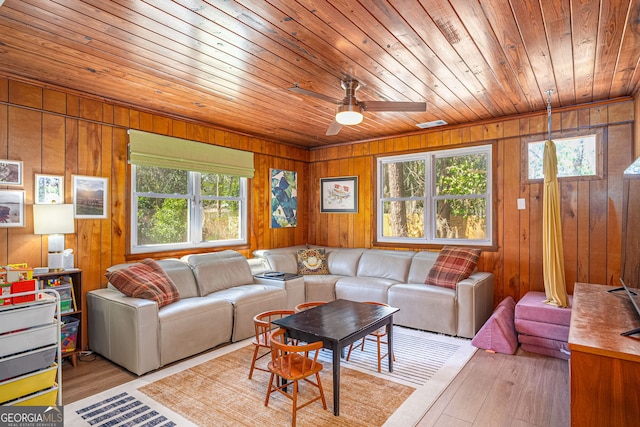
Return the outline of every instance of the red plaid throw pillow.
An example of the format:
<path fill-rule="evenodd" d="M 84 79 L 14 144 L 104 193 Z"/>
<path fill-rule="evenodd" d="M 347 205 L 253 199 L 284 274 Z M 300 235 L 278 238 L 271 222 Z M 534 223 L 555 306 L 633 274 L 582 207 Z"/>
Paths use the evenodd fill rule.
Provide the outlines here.
<path fill-rule="evenodd" d="M 159 307 L 163 307 L 180 299 L 179 292 L 175 285 L 166 273 L 157 262 L 152 259 L 145 259 L 140 263 L 112 272 L 105 274 L 111 284 L 127 296 L 152 300 L 157 302 Z"/>
<path fill-rule="evenodd" d="M 426 284 L 440 286 L 452 289 L 456 289 L 457 283 L 461 280 L 468 278 L 475 268 L 477 264 L 481 251 L 479 249 L 465 248 L 460 248 L 445 246 L 440 252 L 432 268 L 428 274 L 425 282 Z"/>

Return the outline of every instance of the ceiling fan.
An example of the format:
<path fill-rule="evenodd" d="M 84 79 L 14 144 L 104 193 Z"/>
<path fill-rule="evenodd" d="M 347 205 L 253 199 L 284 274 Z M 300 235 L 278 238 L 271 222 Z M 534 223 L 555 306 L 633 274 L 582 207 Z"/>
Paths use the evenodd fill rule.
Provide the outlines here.
<path fill-rule="evenodd" d="M 359 124 L 362 120 L 364 111 L 408 112 L 422 112 L 426 111 L 426 102 L 404 102 L 382 101 L 358 101 L 356 97 L 356 92 L 360 85 L 358 81 L 353 79 L 341 80 L 341 85 L 345 92 L 345 97 L 340 100 L 315 92 L 301 88 L 297 82 L 289 90 L 298 93 L 315 97 L 338 105 L 336 115 L 325 134 L 329 136 L 338 134 L 343 125 L 354 125 Z"/>

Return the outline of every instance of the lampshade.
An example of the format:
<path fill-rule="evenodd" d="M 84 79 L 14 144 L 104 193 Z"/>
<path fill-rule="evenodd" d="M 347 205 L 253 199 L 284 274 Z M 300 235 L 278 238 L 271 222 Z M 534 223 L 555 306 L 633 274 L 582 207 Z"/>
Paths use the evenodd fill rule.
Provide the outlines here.
<path fill-rule="evenodd" d="M 339 123 L 343 125 L 355 125 L 361 123 L 363 119 L 362 108 L 357 104 L 353 104 L 349 103 L 351 104 L 339 105 L 335 119 Z"/>
<path fill-rule="evenodd" d="M 74 212 L 72 204 L 33 204 L 34 224 L 34 234 L 48 234 L 48 267 L 50 271 L 59 271 L 63 269 L 63 255 L 65 239 L 64 234 L 74 233 Z"/>
<path fill-rule="evenodd" d="M 73 204 L 33 204 L 34 226 L 34 234 L 67 234 L 75 232 L 74 223 Z"/>

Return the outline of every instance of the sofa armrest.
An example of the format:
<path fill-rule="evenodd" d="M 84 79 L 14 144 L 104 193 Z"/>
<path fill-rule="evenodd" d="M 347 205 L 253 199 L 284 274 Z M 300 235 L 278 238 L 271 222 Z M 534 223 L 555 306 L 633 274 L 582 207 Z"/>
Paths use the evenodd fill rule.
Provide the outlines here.
<path fill-rule="evenodd" d="M 493 310 L 494 276 L 492 273 L 484 272 L 475 272 L 468 278 L 457 283 L 457 295 L 458 313 L 457 326 L 458 330 L 457 335 L 461 337 L 473 338 L 478 331 L 490 316 Z"/>
<path fill-rule="evenodd" d="M 160 367 L 158 332 L 158 307 L 155 302 L 144 299 L 128 297 L 116 290 L 107 288 L 87 292 L 88 324 L 89 348 L 138 375 L 154 370 Z"/>
<path fill-rule="evenodd" d="M 305 284 L 303 276 L 299 276 L 286 280 L 282 280 L 259 277 L 254 277 L 255 283 L 276 287 L 285 290 L 287 295 L 287 303 L 285 309 L 293 310 L 297 304 L 305 302 Z"/>

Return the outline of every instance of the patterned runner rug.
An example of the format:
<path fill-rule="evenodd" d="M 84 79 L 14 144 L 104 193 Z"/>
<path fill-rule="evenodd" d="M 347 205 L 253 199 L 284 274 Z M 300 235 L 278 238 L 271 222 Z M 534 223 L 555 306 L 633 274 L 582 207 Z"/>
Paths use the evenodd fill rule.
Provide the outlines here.
<path fill-rule="evenodd" d="M 269 374 L 257 370 L 252 380 L 247 378 L 253 348 L 248 339 L 152 373 L 123 385 L 65 406 L 65 426 L 266 426 L 291 425 L 291 401 L 275 393 L 267 408 L 264 403 Z M 364 352 L 355 347 L 349 362 L 341 361 L 341 396 L 340 417 L 333 416 L 332 400 L 331 351 L 322 350 L 320 357 L 324 366 L 322 380 L 328 408 L 325 412 L 318 401 L 298 411 L 297 422 L 299 426 L 406 426 L 415 425 L 476 351 L 468 339 L 454 338 L 395 326 L 394 331 L 394 372 L 389 374 L 386 359 L 383 363 L 381 373 L 377 372 L 376 343 L 367 341 Z M 301 399 L 305 398 L 306 388 L 301 385 Z"/>

